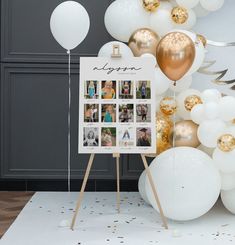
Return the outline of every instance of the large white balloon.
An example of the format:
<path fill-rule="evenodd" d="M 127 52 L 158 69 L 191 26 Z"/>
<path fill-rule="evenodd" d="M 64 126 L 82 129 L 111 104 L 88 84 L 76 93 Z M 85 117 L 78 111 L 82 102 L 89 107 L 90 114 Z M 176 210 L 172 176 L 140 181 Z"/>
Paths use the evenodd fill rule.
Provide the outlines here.
<path fill-rule="evenodd" d="M 89 16 L 85 8 L 80 4 L 74 1 L 65 1 L 56 7 L 51 15 L 50 24 L 51 31 L 53 35 L 56 40 L 63 48 L 67 50 L 71 50 L 75 48 L 84 40 L 88 33 L 90 25 L 90 21 Z"/>
<path fill-rule="evenodd" d="M 219 115 L 222 120 L 226 121 L 230 121 L 234 119 L 235 117 L 235 97 L 229 96 L 225 96 L 221 98 L 219 102 Z"/>
<path fill-rule="evenodd" d="M 107 43 L 102 46 L 98 53 L 98 57 L 110 57 L 113 52 L 113 45 L 119 45 L 120 49 L 120 54 L 121 52 L 122 57 L 126 58 L 127 57 L 132 57 L 134 56 L 130 48 L 125 44 L 121 42 L 116 41 L 112 41 Z"/>
<path fill-rule="evenodd" d="M 180 7 L 181 6 L 182 6 L 186 8 L 194 8 L 199 2 L 199 0 L 176 0 L 176 1 Z"/>
<path fill-rule="evenodd" d="M 191 86 L 192 82 L 192 76 L 184 76 L 183 78 L 177 81 L 176 85 L 175 86 L 173 80 L 170 85 L 170 90 L 175 91 L 177 93 L 181 92 L 187 89 Z"/>
<path fill-rule="evenodd" d="M 154 31 L 161 36 L 165 35 L 168 32 L 173 29 L 174 25 L 174 24 L 171 18 L 172 5 L 170 3 L 166 2 L 161 2 L 160 6 L 155 12 L 151 14 L 150 19 L 150 28 Z"/>
<path fill-rule="evenodd" d="M 214 166 L 211 158 L 203 152 L 194 148 L 186 147 L 176 147 L 164 152 L 154 159 L 150 166 L 150 170 L 154 180 L 155 186 L 157 186 L 158 193 L 163 209 L 164 213 L 168 218 L 181 221 L 196 219 L 210 210 L 219 196 L 221 185 L 220 175 L 218 171 Z M 146 178 L 146 191 L 148 199 L 153 207 L 158 211 L 158 209 L 148 180 Z"/>
<path fill-rule="evenodd" d="M 203 8 L 204 8 L 209 11 L 216 11 L 222 7 L 224 3 L 224 0 L 200 0 L 200 2 Z"/>
<path fill-rule="evenodd" d="M 213 102 L 219 103 L 218 102 L 220 101 L 221 97 L 222 97 L 221 92 L 216 89 L 207 89 L 203 91 L 202 94 L 202 99 L 204 103 Z"/>
<path fill-rule="evenodd" d="M 142 1 L 136 0 L 116 0 L 107 8 L 104 19 L 105 25 L 107 30 L 112 37 L 116 39 L 127 43 L 130 37 L 133 32 L 140 28 L 149 27 L 149 18 L 150 14 L 142 6 Z"/>
<path fill-rule="evenodd" d="M 200 142 L 207 147 L 212 147 L 210 148 L 216 147 L 218 138 L 223 134 L 226 128 L 226 124 L 221 120 L 220 119 L 217 119 L 213 120 L 207 120 L 202 122 L 199 126 L 197 134 Z"/>
<path fill-rule="evenodd" d="M 206 121 L 204 111 L 204 106 L 203 104 L 199 104 L 195 106 L 194 105 L 193 109 L 192 109 L 190 114 L 191 120 L 197 124 L 199 124 L 203 122 L 205 119 Z"/>
<path fill-rule="evenodd" d="M 197 17 L 199 18 L 207 16 L 210 12 L 202 7 L 200 3 L 195 7 L 193 9 Z"/>
<path fill-rule="evenodd" d="M 215 164 L 220 171 L 224 173 L 230 173 L 235 172 L 235 150 L 234 150 L 230 152 L 224 152 L 217 148 L 216 148 L 213 154 L 213 157 Z"/>
<path fill-rule="evenodd" d="M 138 183 L 138 189 L 140 194 L 144 201 L 148 204 L 150 204 L 146 194 L 145 187 L 146 175 L 146 171 L 144 170 L 140 176 Z"/>
<path fill-rule="evenodd" d="M 231 173 L 225 173 L 221 172 L 221 179 L 222 183 L 221 188 L 223 190 L 230 190 L 235 189 L 235 172 Z"/>
<path fill-rule="evenodd" d="M 221 198 L 224 205 L 231 213 L 235 214 L 235 189 L 231 189 L 233 190 L 223 191 L 221 193 Z"/>
<path fill-rule="evenodd" d="M 164 75 L 160 69 L 161 68 L 157 68 L 155 71 L 155 82 L 154 80 L 156 89 L 156 95 L 161 95 L 167 91 L 169 89 L 171 81 Z"/>

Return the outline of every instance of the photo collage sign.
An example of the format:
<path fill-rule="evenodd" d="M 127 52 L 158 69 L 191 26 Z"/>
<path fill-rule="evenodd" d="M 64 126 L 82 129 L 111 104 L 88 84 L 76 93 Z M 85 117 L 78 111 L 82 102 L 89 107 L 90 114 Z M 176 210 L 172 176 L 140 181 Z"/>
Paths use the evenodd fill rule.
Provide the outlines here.
<path fill-rule="evenodd" d="M 81 57 L 80 62 L 79 111 L 78 128 L 79 128 L 78 153 L 133 153 L 147 154 L 156 152 L 156 147 L 155 108 L 156 103 L 154 94 L 155 88 L 154 79 L 155 61 L 151 58 L 105 58 Z"/>

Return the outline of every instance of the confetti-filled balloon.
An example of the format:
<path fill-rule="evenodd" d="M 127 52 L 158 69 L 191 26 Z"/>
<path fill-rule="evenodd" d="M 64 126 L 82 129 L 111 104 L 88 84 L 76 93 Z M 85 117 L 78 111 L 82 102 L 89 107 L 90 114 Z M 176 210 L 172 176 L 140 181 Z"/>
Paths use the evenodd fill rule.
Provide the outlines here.
<path fill-rule="evenodd" d="M 146 11 L 152 12 L 156 11 L 156 10 L 160 5 L 160 1 L 158 0 L 142 0 L 143 2 L 143 6 Z"/>
<path fill-rule="evenodd" d="M 182 7 L 177 6 L 179 7 L 174 7 L 171 12 L 171 16 L 173 21 L 177 24 L 182 24 L 186 22 L 188 18 L 188 12 L 186 8 Z"/>
<path fill-rule="evenodd" d="M 177 110 L 177 106 L 176 102 L 173 97 L 164 97 L 160 102 L 160 110 L 164 115 L 169 116 L 173 115 L 176 111 Z"/>

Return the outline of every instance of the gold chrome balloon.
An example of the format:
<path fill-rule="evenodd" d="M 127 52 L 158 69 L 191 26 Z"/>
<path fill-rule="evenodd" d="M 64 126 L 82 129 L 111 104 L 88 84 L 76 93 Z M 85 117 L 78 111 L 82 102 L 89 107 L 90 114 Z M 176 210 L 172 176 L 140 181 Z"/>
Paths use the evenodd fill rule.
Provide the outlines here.
<path fill-rule="evenodd" d="M 206 47 L 207 43 L 207 39 L 202 35 L 201 34 L 197 34 L 197 39 L 202 42 L 203 46 Z"/>
<path fill-rule="evenodd" d="M 171 137 L 173 124 L 170 118 L 163 115 L 164 114 L 159 113 L 158 114 L 156 117 L 156 131 L 157 135 L 156 136 L 157 146 L 156 150 L 157 154 L 159 154 L 170 148 L 171 148 Z"/>
<path fill-rule="evenodd" d="M 143 2 L 143 6 L 145 10 L 149 12 L 153 12 L 157 10 L 156 9 L 160 6 L 160 1 L 158 0 L 142 0 Z"/>
<path fill-rule="evenodd" d="M 157 48 L 156 55 L 157 61 L 159 66 L 162 71 L 169 79 L 173 81 L 177 81 L 181 79 L 187 72 L 191 67 L 194 61 L 195 57 L 195 45 L 190 37 L 185 34 L 181 32 L 171 32 L 164 36 L 159 43 Z"/>
<path fill-rule="evenodd" d="M 157 46 L 160 40 L 160 38 L 155 32 L 150 29 L 146 28 L 143 28 L 136 30 L 131 36 L 129 40 L 128 45 L 132 51 L 134 55 L 134 56 L 138 57 L 146 53 L 149 53 L 155 56 L 156 56 L 156 52 Z"/>
<path fill-rule="evenodd" d="M 173 115 L 176 112 L 177 108 L 177 104 L 173 97 L 164 97 L 160 102 L 160 110 L 164 115 L 169 116 Z"/>
<path fill-rule="evenodd" d="M 186 120 L 178 122 L 177 122 L 175 126 L 174 132 L 175 146 L 177 147 L 184 146 L 197 148 L 200 144 L 200 142 L 197 135 L 198 125 L 193 122 L 190 120 Z"/>
<path fill-rule="evenodd" d="M 178 7 L 174 7 L 171 12 L 171 17 L 173 21 L 177 24 L 181 24 L 185 23 L 188 19 L 188 13 L 187 9 L 183 8 L 185 7 L 176 6 Z"/>
<path fill-rule="evenodd" d="M 217 144 L 218 147 L 221 151 L 226 152 L 230 152 L 234 150 L 235 148 L 235 137 L 233 135 L 229 134 L 225 134 L 223 135 L 218 139 Z"/>
<path fill-rule="evenodd" d="M 185 108 L 187 111 L 191 111 L 195 105 L 200 104 L 202 104 L 203 103 L 201 98 L 197 95 L 191 95 L 187 97 L 186 97 L 184 101 Z"/>

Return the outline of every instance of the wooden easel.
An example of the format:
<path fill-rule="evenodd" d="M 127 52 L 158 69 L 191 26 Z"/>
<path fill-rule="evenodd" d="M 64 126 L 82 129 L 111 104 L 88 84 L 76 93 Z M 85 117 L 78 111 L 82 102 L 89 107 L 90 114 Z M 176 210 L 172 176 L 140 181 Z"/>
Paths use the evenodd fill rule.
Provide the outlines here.
<path fill-rule="evenodd" d="M 155 200 L 159 209 L 160 215 L 165 229 L 168 229 L 168 226 L 167 221 L 162 208 L 153 179 L 147 162 L 146 157 L 147 156 L 153 157 L 155 155 L 147 155 L 141 154 L 141 158 L 143 162 L 149 182 L 154 195 Z M 74 227 L 79 210 L 83 199 L 85 189 L 90 172 L 94 159 L 95 155 L 94 153 L 90 155 L 90 156 L 81 188 L 73 217 L 70 228 L 72 229 L 70 230 L 74 230 Z M 117 183 L 117 210 L 119 214 L 120 212 L 120 167 L 119 169 L 120 161 L 120 153 L 113 153 L 113 158 L 116 158 L 116 163 Z M 121 58 L 120 47 L 119 45 L 113 45 L 113 52 L 111 55 L 112 58 Z"/>

